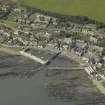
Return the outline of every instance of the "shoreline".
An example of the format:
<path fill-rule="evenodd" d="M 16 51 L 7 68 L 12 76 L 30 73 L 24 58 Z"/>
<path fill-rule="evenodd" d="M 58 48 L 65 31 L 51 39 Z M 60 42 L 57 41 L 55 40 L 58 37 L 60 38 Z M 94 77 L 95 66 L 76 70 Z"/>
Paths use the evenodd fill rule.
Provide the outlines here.
<path fill-rule="evenodd" d="M 19 53 L 20 52 L 16 52 L 12 50 L 5 48 L 2 47 L 1 46 L 0 51 L 14 55 L 18 55 Z"/>
<path fill-rule="evenodd" d="M 86 65 L 86 63 L 85 62 L 82 62 L 82 61 L 79 56 L 75 55 L 72 51 L 70 53 L 63 51 L 61 52 L 61 56 L 65 56 L 68 57 L 69 59 L 71 59 L 77 62 L 77 63 L 79 63 L 79 65 L 82 67 L 82 66 Z M 9 49 L 9 46 L 8 45 L 5 45 L 6 47 L 0 47 L 0 51 L 5 52 L 13 55 L 22 55 L 20 54 L 20 51 L 22 51 L 21 49 L 20 51 L 16 51 L 11 49 Z M 93 85 L 95 85 L 97 88 L 102 94 L 105 94 L 105 88 L 100 81 L 97 81 L 91 78 L 91 79 L 89 78 L 90 81 L 92 81 Z M 37 47 L 35 49 L 39 49 L 43 51 L 44 50 L 44 51 L 50 51 L 54 53 L 54 52 L 58 52 L 58 50 L 50 50 L 50 49 L 46 49 L 46 48 L 38 48 Z M 12 46 L 10 46 L 11 48 Z M 74 54 L 75 56 L 73 56 Z M 78 58 L 76 59 L 76 58 Z M 7 46 L 8 46 L 8 47 Z M 72 55 L 73 54 L 73 55 Z M 72 55 L 72 56 L 71 56 Z M 88 75 L 88 74 L 87 74 Z M 90 76 L 89 76 L 90 77 Z"/>
<path fill-rule="evenodd" d="M 0 44 L 0 51 L 1 51 L 11 54 L 15 55 L 19 55 L 19 51 L 21 51 L 21 48 L 18 46 L 11 46 L 4 44 Z"/>

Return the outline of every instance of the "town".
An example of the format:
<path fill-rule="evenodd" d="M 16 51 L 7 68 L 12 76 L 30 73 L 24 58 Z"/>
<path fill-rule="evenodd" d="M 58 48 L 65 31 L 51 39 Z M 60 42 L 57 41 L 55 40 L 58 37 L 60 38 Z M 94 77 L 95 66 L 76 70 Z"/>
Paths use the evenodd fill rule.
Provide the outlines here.
<path fill-rule="evenodd" d="M 88 74 L 95 78 L 99 81 L 101 80 L 105 81 L 105 28 L 98 28 L 96 24 L 81 24 L 70 21 L 66 21 L 63 19 L 47 15 L 36 11 L 32 8 L 27 8 L 24 6 L 18 6 L 2 5 L 1 3 L 0 8 L 0 42 L 1 44 L 5 44 L 11 46 L 18 46 L 22 48 L 23 49 L 25 49 L 29 47 L 35 47 L 48 49 L 61 51 L 62 52 L 69 53 L 74 52 L 72 53 L 81 58 L 81 60 L 85 62 L 85 69 Z"/>

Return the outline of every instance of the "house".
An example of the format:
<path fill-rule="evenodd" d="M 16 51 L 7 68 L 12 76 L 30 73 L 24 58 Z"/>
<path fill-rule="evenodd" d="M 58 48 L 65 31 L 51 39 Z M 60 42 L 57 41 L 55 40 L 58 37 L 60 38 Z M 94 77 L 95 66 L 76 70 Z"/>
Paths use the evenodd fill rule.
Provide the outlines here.
<path fill-rule="evenodd" d="M 19 33 L 19 31 L 17 29 L 14 33 L 14 35 L 18 35 Z"/>
<path fill-rule="evenodd" d="M 5 5 L 2 6 L 2 11 L 7 12 L 7 6 Z"/>
<path fill-rule="evenodd" d="M 64 38 L 64 40 L 62 41 L 64 44 L 68 44 L 68 46 L 71 42 L 72 44 L 72 39 L 70 38 Z"/>
<path fill-rule="evenodd" d="M 105 61 L 105 57 L 104 55 L 102 59 Z"/>
<path fill-rule="evenodd" d="M 103 49 L 103 48 L 96 45 L 92 45 L 90 46 L 89 47 L 89 51 L 92 52 L 97 53 L 101 56 Z"/>
<path fill-rule="evenodd" d="M 101 56 L 97 54 L 94 54 L 91 59 L 94 59 L 94 63 L 98 64 L 98 62 L 99 64 L 101 60 Z"/>
<path fill-rule="evenodd" d="M 13 11 L 15 12 L 19 12 L 20 14 L 21 10 L 20 8 L 14 8 Z"/>
<path fill-rule="evenodd" d="M 89 30 L 88 28 L 83 28 L 81 32 L 81 33 L 85 34 L 89 34 L 93 36 L 94 34 L 94 32 Z"/>
<path fill-rule="evenodd" d="M 90 42 L 97 43 L 98 41 L 98 39 L 92 36 L 90 36 Z"/>
<path fill-rule="evenodd" d="M 87 62 L 89 62 L 92 56 L 92 52 L 87 51 L 89 52 L 85 53 L 82 59 Z"/>
<path fill-rule="evenodd" d="M 49 38 L 48 39 L 53 35 L 51 33 L 44 31 L 46 32 L 42 31 L 44 32 L 39 32 L 35 35 L 38 36 L 45 38 Z"/>
<path fill-rule="evenodd" d="M 84 49 L 87 45 L 88 44 L 83 41 L 85 40 L 76 40 L 76 47 L 79 51 L 80 50 Z"/>
<path fill-rule="evenodd" d="M 52 19 L 53 25 L 57 25 L 57 19 L 53 17 Z"/>
<path fill-rule="evenodd" d="M 43 23 L 48 24 L 49 20 L 50 22 L 50 17 L 48 16 L 46 16 L 42 14 L 36 13 L 36 17 L 35 22 Z"/>

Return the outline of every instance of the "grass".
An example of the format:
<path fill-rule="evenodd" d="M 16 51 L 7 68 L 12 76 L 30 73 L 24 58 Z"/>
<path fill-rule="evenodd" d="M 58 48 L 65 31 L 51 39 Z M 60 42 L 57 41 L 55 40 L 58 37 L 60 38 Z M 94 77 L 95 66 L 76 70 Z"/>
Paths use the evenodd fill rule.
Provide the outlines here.
<path fill-rule="evenodd" d="M 14 5 L 15 4 L 17 0 L 0 0 L 0 3 L 3 4 L 7 4 Z"/>
<path fill-rule="evenodd" d="M 7 20 L 11 20 L 10 21 L 14 20 L 14 17 L 18 17 L 18 14 L 17 13 L 12 11 L 7 17 Z"/>
<path fill-rule="evenodd" d="M 88 16 L 90 18 L 100 21 L 105 22 L 105 12 L 104 14 L 105 6 L 105 0 L 17 0 L 18 2 L 18 3 L 34 7 L 42 9 L 48 11 L 50 11 L 62 14 L 71 15 Z"/>
<path fill-rule="evenodd" d="M 15 31 L 16 29 L 16 23 L 12 21 L 4 20 L 0 20 L 0 25 L 5 25 Z"/>

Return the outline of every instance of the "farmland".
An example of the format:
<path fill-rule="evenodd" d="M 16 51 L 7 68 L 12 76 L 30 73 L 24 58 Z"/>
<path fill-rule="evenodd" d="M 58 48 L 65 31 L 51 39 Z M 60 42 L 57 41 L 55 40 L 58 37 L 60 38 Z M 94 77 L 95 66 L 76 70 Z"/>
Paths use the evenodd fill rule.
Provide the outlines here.
<path fill-rule="evenodd" d="M 18 0 L 19 3 L 22 4 L 30 6 L 37 8 L 39 8 L 43 10 L 48 11 L 54 12 L 62 14 L 78 16 L 88 16 L 89 18 L 104 22 L 105 22 L 105 16 L 104 12 L 105 8 L 105 0 Z"/>

